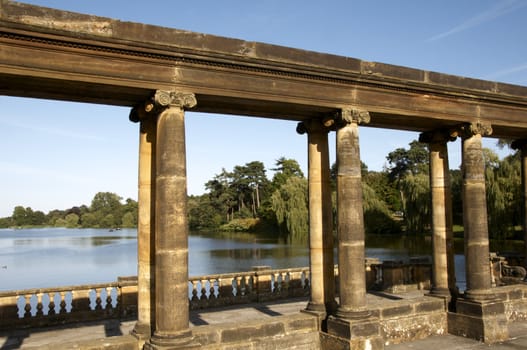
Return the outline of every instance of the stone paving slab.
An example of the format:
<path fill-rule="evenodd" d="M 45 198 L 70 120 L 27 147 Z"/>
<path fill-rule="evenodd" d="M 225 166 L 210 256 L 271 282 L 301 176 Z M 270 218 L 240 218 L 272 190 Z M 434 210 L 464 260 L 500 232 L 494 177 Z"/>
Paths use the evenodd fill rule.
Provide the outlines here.
<path fill-rule="evenodd" d="M 96 340 L 100 342 L 109 341 L 110 337 L 129 335 L 135 324 L 135 320 L 121 322 L 117 320 L 108 320 L 108 321 L 41 329 L 19 330 L 8 332 L 0 332 L 0 350 L 21 349 L 57 349 L 69 348 L 65 345 L 72 342 L 92 341 Z M 234 323 L 241 324 L 250 321 L 264 320 L 272 317 L 290 315 L 294 314 L 305 308 L 308 300 L 303 298 L 285 302 L 276 302 L 241 305 L 214 309 L 192 310 L 190 314 L 191 327 Z M 512 324 L 510 328 L 511 339 L 503 344 L 497 344 L 490 347 L 477 341 L 450 335 L 434 336 L 423 340 L 386 346 L 386 350 L 401 350 L 405 349 L 428 350 L 441 348 L 458 350 L 465 349 L 527 349 L 527 321 Z M 415 302 L 424 297 L 422 291 L 417 291 L 397 295 L 385 293 L 367 293 L 367 301 L 370 307 L 388 306 L 411 302 Z"/>
<path fill-rule="evenodd" d="M 521 322 L 516 322 L 509 325 L 509 333 L 510 339 L 506 342 L 490 345 L 474 340 L 448 334 L 441 336 L 433 336 L 425 339 L 404 343 L 386 346 L 384 350 L 404 350 L 408 349 L 415 350 L 431 350 L 435 349 L 454 350 L 478 350 L 483 349 L 502 350 L 523 349 L 527 349 L 527 321 L 523 321 Z"/>

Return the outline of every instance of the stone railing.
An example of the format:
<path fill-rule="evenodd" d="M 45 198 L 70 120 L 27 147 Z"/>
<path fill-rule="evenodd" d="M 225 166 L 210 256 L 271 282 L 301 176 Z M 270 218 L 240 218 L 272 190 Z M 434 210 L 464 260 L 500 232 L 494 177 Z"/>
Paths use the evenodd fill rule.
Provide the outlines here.
<path fill-rule="evenodd" d="M 122 319 L 137 317 L 137 277 L 120 277 L 117 282 L 111 283 L 0 292 L 0 329 L 30 327 L 40 327 L 60 324 L 117 318 Z M 310 276 L 309 268 L 272 269 L 264 265 L 253 269 L 254 271 L 189 277 L 189 301 L 191 309 L 198 309 L 309 296 Z M 426 261 L 414 261 L 409 264 L 394 262 L 381 262 L 377 259 L 366 259 L 366 280 L 368 289 L 389 290 L 393 292 L 426 288 L 429 284 L 431 265 Z M 338 288 L 338 269 L 335 265 L 336 284 Z"/>

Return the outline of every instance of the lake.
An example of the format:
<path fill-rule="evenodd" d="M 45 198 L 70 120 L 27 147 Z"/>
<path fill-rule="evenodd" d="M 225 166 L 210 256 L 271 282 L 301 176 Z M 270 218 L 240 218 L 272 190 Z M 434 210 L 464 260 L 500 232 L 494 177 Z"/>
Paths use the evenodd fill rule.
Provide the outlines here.
<path fill-rule="evenodd" d="M 7 290 L 52 287 L 70 285 L 113 282 L 120 276 L 137 275 L 137 229 L 126 229 L 111 231 L 104 229 L 83 229 L 43 228 L 41 229 L 0 229 L 0 290 Z M 193 276 L 228 272 L 247 271 L 253 266 L 265 265 L 274 268 L 281 268 L 309 266 L 307 244 L 287 244 L 276 238 L 262 237 L 254 234 L 240 233 L 191 233 L 189 240 L 189 275 Z M 392 236 L 368 236 L 366 240 L 366 256 L 378 258 L 382 260 L 407 260 L 412 256 L 430 256 L 431 247 L 429 238 L 423 237 L 415 238 Z M 456 253 L 456 274 L 459 283 L 464 284 L 464 256 Z M 456 247 L 457 252 L 462 252 L 462 243 Z"/>

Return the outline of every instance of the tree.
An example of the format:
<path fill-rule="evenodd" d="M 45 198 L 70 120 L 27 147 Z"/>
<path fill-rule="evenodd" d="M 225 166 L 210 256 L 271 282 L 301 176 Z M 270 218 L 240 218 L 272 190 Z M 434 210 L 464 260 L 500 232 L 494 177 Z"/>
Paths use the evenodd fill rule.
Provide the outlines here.
<path fill-rule="evenodd" d="M 400 188 L 404 196 L 403 204 L 405 216 L 405 220 L 407 232 L 414 233 L 416 234 L 425 232 L 430 226 L 431 220 L 431 214 L 430 205 L 431 207 L 430 193 L 429 176 L 425 174 L 409 174 L 400 181 Z"/>
<path fill-rule="evenodd" d="M 127 212 L 123 215 L 122 220 L 122 224 L 121 226 L 125 228 L 131 228 L 136 226 L 136 224 L 134 216 L 131 212 Z"/>
<path fill-rule="evenodd" d="M 64 220 L 65 220 L 65 227 L 70 228 L 74 228 L 78 227 L 79 220 L 79 216 L 78 215 L 74 213 L 71 213 L 67 215 L 66 216 Z"/>
<path fill-rule="evenodd" d="M 485 171 L 486 191 L 486 195 L 488 218 L 489 236 L 493 238 L 506 239 L 513 230 L 514 226 L 520 224 L 522 215 L 521 210 L 522 206 L 521 183 L 521 167 L 519 154 L 509 156 L 500 161 L 497 155 L 492 151 L 484 148 Z"/>
<path fill-rule="evenodd" d="M 90 210 L 97 218 L 100 222 L 100 227 L 118 227 L 121 223 L 122 213 L 123 207 L 121 203 L 122 197 L 121 197 L 114 193 L 108 192 L 98 192 L 94 197 L 91 203 Z"/>
<path fill-rule="evenodd" d="M 388 169 L 389 175 L 391 181 L 396 181 L 403 178 L 407 175 L 412 174 L 414 175 L 420 173 L 428 173 L 429 153 L 426 147 L 426 144 L 415 140 L 409 143 L 410 149 L 399 148 L 389 153 L 386 158 L 390 165 Z"/>
<path fill-rule="evenodd" d="M 279 189 L 290 177 L 295 177 L 304 178 L 304 175 L 297 161 L 293 159 L 288 159 L 284 157 L 281 157 L 275 161 L 275 168 L 270 169 L 276 173 L 273 176 L 272 182 L 272 186 L 273 190 Z"/>
<path fill-rule="evenodd" d="M 401 230 L 399 223 L 395 221 L 386 203 L 373 188 L 366 183 L 362 183 L 363 203 L 365 233 L 388 234 L 392 234 L 399 233 Z"/>
<path fill-rule="evenodd" d="M 308 235 L 308 184 L 306 179 L 300 178 L 292 175 L 281 187 L 272 194 L 271 199 L 271 204 L 272 208 L 275 213 L 277 221 L 281 230 L 285 231 L 290 241 L 295 242 L 306 242 Z"/>

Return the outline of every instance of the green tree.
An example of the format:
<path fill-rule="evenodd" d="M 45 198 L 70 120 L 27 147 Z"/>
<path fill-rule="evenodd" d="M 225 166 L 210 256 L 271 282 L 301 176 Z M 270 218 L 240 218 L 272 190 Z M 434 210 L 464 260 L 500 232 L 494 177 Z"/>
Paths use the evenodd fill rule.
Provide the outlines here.
<path fill-rule="evenodd" d="M 71 213 L 67 215 L 66 216 L 64 219 L 65 223 L 65 227 L 70 228 L 74 228 L 78 227 L 79 220 L 79 216 L 78 215 L 74 213 Z"/>
<path fill-rule="evenodd" d="M 22 206 L 16 206 L 13 211 L 12 217 L 11 217 L 14 225 L 17 226 L 24 226 L 31 225 L 31 221 L 33 212 L 31 208 L 29 207 L 25 208 Z"/>
<path fill-rule="evenodd" d="M 92 213 L 88 213 L 90 212 L 83 214 L 81 218 L 81 226 L 84 228 L 97 228 L 99 227 L 99 223 L 97 217 Z"/>
<path fill-rule="evenodd" d="M 521 210 L 522 206 L 521 183 L 521 166 L 519 154 L 509 156 L 500 161 L 498 156 L 492 151 L 484 148 L 486 195 L 488 216 L 489 236 L 493 238 L 506 239 L 513 231 L 514 226 L 521 223 Z"/>
<path fill-rule="evenodd" d="M 273 176 L 272 182 L 272 186 L 273 190 L 279 189 L 283 185 L 284 185 L 289 178 L 294 176 L 295 177 L 304 178 L 304 175 L 298 163 L 295 159 L 288 159 L 284 157 L 281 157 L 275 161 L 275 168 L 270 169 L 275 172 Z"/>
<path fill-rule="evenodd" d="M 122 197 L 121 197 L 114 193 L 108 192 L 98 192 L 94 197 L 91 203 L 90 210 L 97 218 L 100 222 L 100 227 L 117 227 L 121 224 L 121 220 L 123 213 L 123 206 L 121 203 Z"/>
<path fill-rule="evenodd" d="M 426 147 L 426 144 L 415 140 L 409 143 L 410 149 L 399 148 L 389 153 L 386 158 L 390 165 L 388 168 L 390 180 L 395 181 L 401 179 L 410 174 L 415 175 L 419 173 L 428 173 L 429 153 Z"/>
<path fill-rule="evenodd" d="M 129 228 L 136 227 L 136 224 L 134 216 L 131 212 L 127 212 L 123 215 L 122 220 L 122 227 L 127 228 Z"/>
<path fill-rule="evenodd" d="M 398 222 L 393 217 L 386 203 L 373 188 L 366 183 L 362 182 L 363 202 L 365 233 L 386 234 L 393 234 L 401 232 L 401 228 Z"/>
<path fill-rule="evenodd" d="M 406 230 L 411 233 L 423 233 L 429 229 L 431 221 L 431 214 L 430 205 L 431 207 L 430 193 L 429 176 L 426 174 L 409 174 L 400 181 L 400 189 L 404 196 L 403 204 L 405 216 Z"/>
<path fill-rule="evenodd" d="M 306 179 L 292 176 L 277 190 L 271 195 L 271 203 L 272 209 L 275 213 L 277 221 L 282 232 L 286 233 L 290 241 L 295 242 L 306 242 L 308 235 L 308 197 L 307 192 L 308 184 Z"/>

